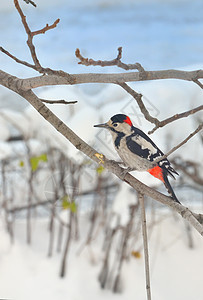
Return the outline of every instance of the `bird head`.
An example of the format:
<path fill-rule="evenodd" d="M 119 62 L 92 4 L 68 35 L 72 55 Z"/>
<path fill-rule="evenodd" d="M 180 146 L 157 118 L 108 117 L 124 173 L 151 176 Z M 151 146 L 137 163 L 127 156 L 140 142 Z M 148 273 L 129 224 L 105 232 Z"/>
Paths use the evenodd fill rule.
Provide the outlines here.
<path fill-rule="evenodd" d="M 112 135 L 120 133 L 127 135 L 131 133 L 132 123 L 129 117 L 123 114 L 119 114 L 115 115 L 106 123 L 95 125 L 93 126 L 95 127 L 99 127 L 108 129 L 112 134 Z"/>

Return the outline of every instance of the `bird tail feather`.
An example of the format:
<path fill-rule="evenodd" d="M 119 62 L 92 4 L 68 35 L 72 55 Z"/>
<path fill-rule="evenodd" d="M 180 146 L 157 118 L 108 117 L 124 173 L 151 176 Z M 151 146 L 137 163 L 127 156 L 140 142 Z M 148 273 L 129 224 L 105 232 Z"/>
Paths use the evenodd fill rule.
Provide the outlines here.
<path fill-rule="evenodd" d="M 164 178 L 164 184 L 169 194 L 174 200 L 180 204 L 181 204 L 177 198 L 170 184 L 168 179 L 167 174 L 163 174 Z"/>

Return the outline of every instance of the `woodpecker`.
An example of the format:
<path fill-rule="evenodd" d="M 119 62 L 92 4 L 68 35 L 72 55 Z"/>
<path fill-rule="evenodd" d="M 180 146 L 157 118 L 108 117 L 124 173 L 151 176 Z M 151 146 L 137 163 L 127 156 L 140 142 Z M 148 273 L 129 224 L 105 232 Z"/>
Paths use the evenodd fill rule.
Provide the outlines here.
<path fill-rule="evenodd" d="M 94 125 L 94 127 L 99 127 L 108 129 L 112 135 L 114 147 L 122 160 L 124 164 L 127 168 L 126 171 L 129 172 L 134 170 L 143 171 L 148 171 L 149 173 L 163 182 L 169 194 L 176 202 L 180 203 L 177 198 L 170 184 L 168 179 L 168 175 L 175 179 L 175 177 L 173 174 L 179 175 L 173 168 L 167 158 L 161 159 L 156 164 L 156 160 L 160 159 L 164 154 L 146 134 L 141 130 L 133 126 L 133 125 L 129 117 L 123 114 L 117 114 L 112 117 L 107 123 L 102 124 Z"/>

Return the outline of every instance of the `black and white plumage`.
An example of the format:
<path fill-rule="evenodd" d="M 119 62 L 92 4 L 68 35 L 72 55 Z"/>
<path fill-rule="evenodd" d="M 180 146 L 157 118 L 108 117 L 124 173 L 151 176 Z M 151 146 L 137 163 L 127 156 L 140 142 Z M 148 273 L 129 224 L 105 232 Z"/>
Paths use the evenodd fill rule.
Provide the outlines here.
<path fill-rule="evenodd" d="M 150 174 L 159 179 L 164 183 L 169 193 L 174 200 L 180 203 L 177 198 L 168 180 L 168 175 L 175 178 L 173 174 L 179 175 L 173 168 L 167 158 L 161 159 L 156 164 L 156 160 L 160 159 L 164 154 L 146 134 L 141 130 L 133 126 L 133 125 L 129 117 L 123 114 L 117 114 L 112 117 L 107 123 L 103 124 L 95 125 L 95 127 L 101 127 L 105 128 L 109 130 L 112 136 L 114 145 L 115 148 L 128 170 L 148 171 Z"/>

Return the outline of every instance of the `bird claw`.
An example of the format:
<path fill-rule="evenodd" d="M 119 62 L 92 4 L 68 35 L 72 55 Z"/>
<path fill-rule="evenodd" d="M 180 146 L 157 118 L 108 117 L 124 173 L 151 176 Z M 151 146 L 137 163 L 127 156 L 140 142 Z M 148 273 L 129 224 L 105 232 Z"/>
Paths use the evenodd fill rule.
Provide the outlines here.
<path fill-rule="evenodd" d="M 125 165 L 124 162 L 120 161 L 110 160 L 108 161 L 112 164 L 119 165 Z"/>
<path fill-rule="evenodd" d="M 121 166 L 119 165 L 124 163 L 120 161 L 111 160 L 108 160 L 108 162 L 105 162 L 113 167 L 115 167 L 119 166 Z"/>
<path fill-rule="evenodd" d="M 125 169 L 123 169 L 123 172 L 122 170 L 120 178 L 123 182 L 124 181 L 127 174 L 128 173 L 135 170 L 135 169 L 128 167 Z"/>
<path fill-rule="evenodd" d="M 119 177 L 123 182 L 127 173 L 135 170 L 135 168 L 126 167 L 126 164 L 123 162 L 122 161 L 108 160 L 108 163 L 112 165 L 110 166 L 116 166 L 116 167 L 121 165 L 127 168 L 123 168 L 121 173 Z"/>

